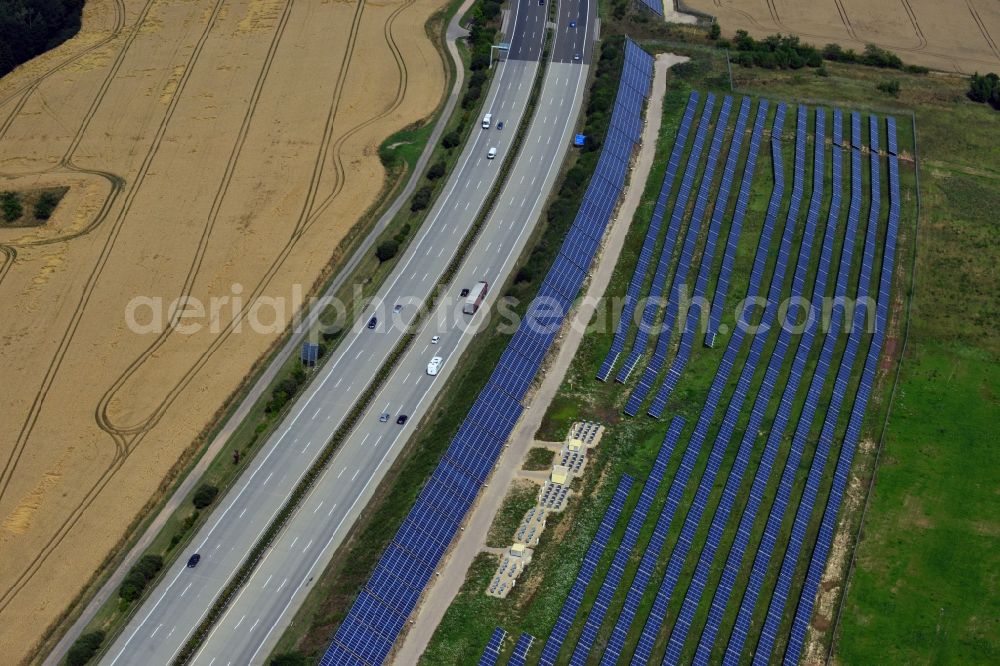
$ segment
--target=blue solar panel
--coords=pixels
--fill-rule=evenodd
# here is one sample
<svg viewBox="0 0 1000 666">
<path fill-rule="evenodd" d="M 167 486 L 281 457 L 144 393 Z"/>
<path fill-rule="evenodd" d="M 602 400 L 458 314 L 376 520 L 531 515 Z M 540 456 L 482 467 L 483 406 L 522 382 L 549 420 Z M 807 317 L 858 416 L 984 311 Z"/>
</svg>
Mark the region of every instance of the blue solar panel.
<svg viewBox="0 0 1000 666">
<path fill-rule="evenodd" d="M 710 311 L 708 327 L 705 338 L 705 345 L 712 347 L 718 333 L 730 278 L 734 266 L 737 247 L 743 224 L 749 205 L 751 188 L 768 108 L 768 100 L 760 100 L 751 137 L 751 141 L 727 243 Z"/>
<path fill-rule="evenodd" d="M 851 331 L 838 374 L 830 409 L 823 427 L 789 539 L 757 649 L 757 655 L 770 656 L 774 647 L 799 554 L 803 545 L 819 485 L 832 444 L 841 405 L 845 399 L 853 362 L 861 342 L 866 335 L 864 322 L 867 309 L 866 302 L 878 238 L 878 223 L 880 214 L 881 172 L 878 138 L 878 118 L 869 116 L 871 191 L 868 227 L 858 291 L 859 298 Z M 881 342 L 881 333 L 876 332 L 871 344 L 859 388 L 855 399 L 827 505 L 810 568 L 817 584 L 832 540 L 834 523 L 846 483 L 871 384 L 864 379 L 876 371 Z M 894 224 L 887 229 L 886 256 L 883 260 L 883 275 L 888 280 L 881 280 L 878 307 L 888 303 L 895 243 Z M 798 635 L 794 634 L 790 649 L 799 652 L 806 627 L 800 622 Z M 810 595 L 807 588 L 802 591 L 808 600 L 810 617 L 815 588 Z"/>
<path fill-rule="evenodd" d="M 506 631 L 499 627 L 496 627 L 478 662 L 478 666 L 494 666 L 496 663 L 502 648 L 502 644 L 507 635 Z"/>
<path fill-rule="evenodd" d="M 553 666 L 572 623 L 578 611 L 587 587 L 602 556 L 619 519 L 634 479 L 628 475 L 623 475 L 617 486 L 609 506 L 605 512 L 597 531 L 590 544 L 581 564 L 579 572 L 561 609 L 554 627 L 545 643 L 539 663 L 546 666 Z"/>
<path fill-rule="evenodd" d="M 722 142 L 725 136 L 733 98 L 726 96 L 716 122 L 706 164 L 686 234 L 669 293 L 669 300 L 660 328 L 653 355 L 631 395 L 624 410 L 627 415 L 634 416 L 652 387 L 666 359 L 670 344 L 674 325 L 679 314 L 680 302 L 683 296 L 681 290 L 686 286 L 690 272 L 693 267 L 695 250 L 701 233 L 705 212 L 710 201 L 710 191 L 713 183 L 715 171 L 720 162 Z M 710 247 L 706 244 L 706 258 L 709 266 L 714 258 L 715 240 L 711 240 Z M 721 213 L 717 220 L 713 215 L 713 221 L 721 222 Z M 716 225 L 715 236 L 719 232 Z M 694 298 L 701 296 L 696 293 Z"/>
<path fill-rule="evenodd" d="M 519 637 L 507 666 L 524 666 L 527 654 L 531 647 L 535 639 L 530 634 L 522 633 Z"/>
<path fill-rule="evenodd" d="M 611 348 L 602 364 L 597 376 L 602 381 L 606 381 L 618 357 L 623 350 L 633 319 L 635 311 L 661 228 L 668 196 L 672 188 L 698 103 L 698 93 L 692 93 L 689 98 L 670 156 L 661 191 L 655 206 L 639 258 L 628 288 L 622 312 L 618 322 Z"/>
<path fill-rule="evenodd" d="M 642 491 L 639 500 L 629 520 L 623 538 L 588 616 L 570 662 L 573 665 L 581 665 L 585 663 L 597 637 L 598 632 L 623 576 L 631 554 L 639 538 L 640 532 L 654 501 L 663 478 L 676 441 L 676 437 L 664 439 Z"/>
<path fill-rule="evenodd" d="M 738 660 L 750 630 L 752 616 L 773 550 L 779 536 L 780 527 L 791 493 L 791 488 L 808 432 L 804 419 L 800 417 L 786 465 L 755 557 L 751 574 L 726 651 L 726 661 L 731 664 Z M 852 332 L 842 358 L 823 429 L 829 440 L 838 418 L 847 383 L 853 365 L 857 344 L 850 344 L 857 336 Z M 860 121 L 857 114 L 852 114 L 852 162 L 852 200 L 848 223 L 848 234 L 853 237 L 852 228 L 857 225 L 861 194 L 860 151 Z M 834 307 L 833 320 L 821 354 L 821 361 L 810 387 L 803 416 L 809 415 L 811 424 L 812 409 L 810 402 L 818 403 L 822 383 L 817 378 L 821 369 L 824 379 L 829 360 L 825 356 L 828 348 L 831 356 L 840 324 L 837 318 L 842 315 L 842 302 Z M 820 474 L 825 463 L 824 437 L 822 433 L 813 458 L 813 467 L 819 466 Z M 866 232 L 865 255 L 874 252 L 875 224 Z M 760 640 L 765 643 L 758 647 L 758 654 L 770 655 L 772 642 L 763 632 Z M 870 267 L 866 274 L 864 261 L 859 286 L 859 297 L 870 278 Z M 837 290 L 846 289 L 845 278 L 838 274 Z M 807 503 L 810 491 L 808 480 L 802 501 Z M 788 550 L 795 549 L 795 528 Z M 860 326 L 864 316 L 856 318 L 855 327 Z M 877 170 L 877 157 L 872 160 L 873 168 Z M 773 622 L 766 631 L 774 632 Z M 873 172 L 873 182 L 877 183 L 877 177 Z M 842 257 L 841 269 L 845 268 Z"/>
<path fill-rule="evenodd" d="M 638 117 L 649 88 L 652 71 L 652 57 L 627 40 L 626 61 L 615 109 L 618 128 L 609 129 L 606 145 L 578 213 L 551 270 L 482 392 L 380 562 L 368 583 L 339 628 L 321 662 L 325 664 L 380 664 L 385 660 L 402 626 L 480 489 L 495 464 L 500 451 L 521 412 L 521 401 L 591 264 L 619 195 L 641 122 Z"/>
<path fill-rule="evenodd" d="M 706 140 L 715 102 L 714 96 L 710 93 L 706 99 L 691 150 L 672 213 L 666 241 L 662 249 L 638 330 L 631 351 L 616 376 L 616 381 L 625 382 L 645 351 L 654 328 L 654 324 L 670 269 L 674 248 L 680 233 L 680 229 L 686 207 L 691 195 L 700 160 Z M 661 188 L 661 197 L 667 197 L 664 193 Z"/>
<path fill-rule="evenodd" d="M 888 320 L 892 281 L 900 214 L 900 201 L 898 156 L 890 151 L 888 177 L 890 204 L 876 310 L 877 325 L 868 350 L 858 392 L 855 398 L 827 502 L 794 619 L 784 658 L 785 664 L 798 662 L 805 639 L 821 577 L 833 542 L 836 521 L 846 488 L 855 450 L 859 440 L 871 389 L 874 383 Z M 894 119 L 890 116 L 887 120 L 889 145 L 895 148 L 896 128 Z"/>
<path fill-rule="evenodd" d="M 607 644 L 601 662 L 602 666 L 608 666 L 617 663 L 623 651 L 628 630 L 638 610 L 639 604 L 652 577 L 660 553 L 666 540 L 673 514 L 665 510 L 659 514 L 654 530 L 629 589 L 621 612 Z M 681 417 L 675 417 L 671 422 L 660 449 L 654 468 L 661 463 L 665 465 L 671 458 L 686 421 Z"/>
</svg>

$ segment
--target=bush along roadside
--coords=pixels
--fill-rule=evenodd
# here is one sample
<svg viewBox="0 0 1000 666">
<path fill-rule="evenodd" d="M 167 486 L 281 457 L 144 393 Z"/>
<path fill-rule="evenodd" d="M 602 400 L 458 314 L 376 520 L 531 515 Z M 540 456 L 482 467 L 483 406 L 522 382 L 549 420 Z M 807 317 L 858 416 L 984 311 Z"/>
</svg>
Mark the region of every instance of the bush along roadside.
<svg viewBox="0 0 1000 666">
<path fill-rule="evenodd" d="M 428 303 L 392 351 L 315 461 L 296 486 L 289 498 L 266 529 L 188 640 L 175 657 L 174 664 L 186 664 L 191 660 L 215 624 L 252 574 L 270 546 L 281 532 L 290 517 L 295 513 L 343 442 L 350 434 L 415 338 L 415 334 L 432 308 L 432 304 Z M 501 168 L 502 172 L 490 192 L 482 209 L 440 278 L 436 288 L 436 297 L 444 294 L 476 238 L 479 234 L 505 183 L 514 159 L 524 139 L 529 123 L 523 121 Z M 538 69 L 524 117 L 527 122 L 536 107 L 545 71 L 546 57 Z"/>
</svg>

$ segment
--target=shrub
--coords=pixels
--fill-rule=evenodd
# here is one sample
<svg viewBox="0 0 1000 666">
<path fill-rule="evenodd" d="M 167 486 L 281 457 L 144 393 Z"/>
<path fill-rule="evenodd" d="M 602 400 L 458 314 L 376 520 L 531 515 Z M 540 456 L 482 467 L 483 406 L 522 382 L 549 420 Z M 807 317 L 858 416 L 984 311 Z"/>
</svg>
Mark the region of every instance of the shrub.
<svg viewBox="0 0 1000 666">
<path fill-rule="evenodd" d="M 860 60 L 864 64 L 876 67 L 883 68 L 902 69 L 903 65 L 902 61 L 897 55 L 874 44 L 868 44 Z"/>
<path fill-rule="evenodd" d="M 430 202 L 432 194 L 432 188 L 429 186 L 423 186 L 417 190 L 411 201 L 410 209 L 413 213 L 427 208 Z"/>
<path fill-rule="evenodd" d="M 202 484 L 196 491 L 192 499 L 194 506 L 198 509 L 203 509 L 210 505 L 214 500 L 218 493 L 218 488 L 212 485 L 206 484 Z"/>
<path fill-rule="evenodd" d="M 439 161 L 430 167 L 427 174 L 427 178 L 430 180 L 436 180 L 442 177 L 446 174 L 446 166 L 444 161 Z"/>
<path fill-rule="evenodd" d="M 376 250 L 376 255 L 380 262 L 384 262 L 393 258 L 398 253 L 398 243 L 393 240 L 388 240 L 379 244 Z"/>
<path fill-rule="evenodd" d="M 718 40 L 721 35 L 721 29 L 720 25 L 716 22 L 715 22 L 710 25 L 708 36 L 710 40 Z"/>
<path fill-rule="evenodd" d="M 53 192 L 47 191 L 41 195 L 35 204 L 34 209 L 34 217 L 39 220 L 48 220 L 60 201 L 60 197 Z"/>
<path fill-rule="evenodd" d="M 461 105 L 463 109 L 468 109 L 473 107 L 480 97 L 482 92 L 481 88 L 479 87 L 470 86 L 463 97 Z"/>
<path fill-rule="evenodd" d="M 482 70 L 488 68 L 490 63 L 490 57 L 488 53 L 478 53 L 471 58 L 470 65 L 470 69 L 473 71 Z"/>
<path fill-rule="evenodd" d="M 825 77 L 829 76 L 829 72 L 823 64 L 816 69 L 816 73 L 818 76 Z"/>
<path fill-rule="evenodd" d="M 900 84 L 898 80 L 893 79 L 878 83 L 876 86 L 877 90 L 881 91 L 894 97 L 898 97 L 900 90 Z"/>
<path fill-rule="evenodd" d="M 308 666 L 310 663 L 304 655 L 298 652 L 290 652 L 288 653 L 284 653 L 274 656 L 269 663 L 270 666 Z"/>
<path fill-rule="evenodd" d="M 989 73 L 985 75 L 980 75 L 976 72 L 970 79 L 968 97 L 975 102 L 992 104 L 995 108 L 1000 108 L 1000 76 L 994 73 Z"/>
<path fill-rule="evenodd" d="M 461 144 L 461 138 L 457 130 L 454 130 L 444 135 L 442 142 L 443 147 L 449 150 Z"/>
<path fill-rule="evenodd" d="M 0 194 L 0 206 L 4 219 L 8 222 L 13 222 L 22 216 L 23 212 L 23 207 L 17 194 L 8 191 Z"/>
<path fill-rule="evenodd" d="M 161 555 L 147 554 L 142 557 L 128 572 L 119 587 L 118 596 L 128 604 L 140 597 L 148 582 L 153 579 L 162 568 L 163 562 Z"/>
<path fill-rule="evenodd" d="M 67 654 L 66 663 L 70 666 L 83 666 L 89 662 L 96 654 L 105 638 L 105 631 L 98 630 L 81 635 L 73 644 L 70 648 Z"/>
</svg>

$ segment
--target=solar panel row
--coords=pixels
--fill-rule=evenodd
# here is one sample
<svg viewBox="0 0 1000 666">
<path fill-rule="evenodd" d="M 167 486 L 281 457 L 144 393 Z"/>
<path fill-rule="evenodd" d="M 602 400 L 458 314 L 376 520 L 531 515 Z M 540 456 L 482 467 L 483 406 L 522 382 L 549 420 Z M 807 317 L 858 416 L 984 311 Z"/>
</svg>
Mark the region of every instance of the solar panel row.
<svg viewBox="0 0 1000 666">
<path fill-rule="evenodd" d="M 779 537 L 781 522 L 791 494 L 791 485 L 799 464 L 794 452 L 797 448 L 800 457 L 808 431 L 801 417 L 793 439 L 793 443 L 766 526 L 755 556 L 750 576 L 725 653 L 725 662 L 732 664 L 738 662 L 751 627 L 753 612 L 765 579 L 772 551 Z M 861 153 L 860 118 L 858 114 L 852 114 L 852 164 L 851 209 L 849 213 L 848 233 L 852 239 L 860 212 L 861 188 Z M 835 424 L 840 410 L 840 401 L 847 387 L 847 382 L 854 359 L 849 339 L 841 364 L 826 420 Z M 834 339 L 824 341 L 824 351 L 829 350 L 832 355 L 839 323 L 829 328 L 828 339 L 831 335 Z M 818 384 L 814 397 L 817 404 L 822 384 L 815 376 L 810 391 Z M 838 275 L 837 289 L 846 289 L 846 276 Z M 865 254 L 872 250 L 873 235 L 869 234 L 866 239 Z M 859 285 L 859 297 L 865 288 L 868 278 L 863 273 Z M 841 268 L 845 274 L 850 267 L 842 261 Z M 807 396 L 807 406 L 804 412 L 809 409 L 810 396 Z M 744 513 L 744 520 L 750 518 Z"/>
<path fill-rule="evenodd" d="M 896 150 L 896 127 L 894 118 L 888 117 L 887 125 L 890 154 L 888 161 L 889 200 L 890 204 L 876 311 L 876 326 L 867 355 L 863 372 L 843 442 L 831 489 L 792 626 L 789 642 L 784 657 L 784 664 L 797 663 L 804 643 L 822 573 L 832 545 L 836 519 L 846 488 L 854 453 L 861 434 L 864 415 L 875 377 L 888 323 L 891 284 L 894 265 L 900 213 L 899 166 Z"/>
<path fill-rule="evenodd" d="M 644 484 L 639 500 L 630 517 L 624 535 L 587 618 L 569 663 L 575 666 L 585 664 L 607 611 L 612 602 L 634 548 L 662 481 L 673 450 L 673 441 L 665 439 L 660 448 L 651 470 Z"/>
<path fill-rule="evenodd" d="M 790 590 L 795 567 L 805 539 L 806 530 L 812 514 L 820 482 L 834 437 L 841 407 L 847 396 L 851 372 L 861 341 L 866 335 L 865 324 L 869 286 L 874 265 L 880 210 L 881 172 L 877 116 L 869 116 L 869 154 L 871 177 L 871 193 L 868 225 L 858 290 L 858 302 L 852 327 L 837 376 L 829 409 L 816 448 L 805 487 L 796 512 L 795 519 L 755 653 L 755 664 L 767 663 L 779 633 L 781 620 Z M 864 395 L 865 385 L 863 381 L 857 397 Z"/>
<path fill-rule="evenodd" d="M 672 149 L 662 187 L 653 210 L 650 223 L 629 285 L 627 289 L 624 303 L 611 346 L 596 376 L 601 381 L 606 381 L 625 344 L 640 295 L 659 235 L 668 197 L 673 185 L 698 103 L 698 93 L 692 93 L 689 97 Z"/>
<path fill-rule="evenodd" d="M 490 639 L 483 652 L 477 666 L 494 666 L 496 663 L 502 648 L 502 644 L 507 635 L 506 631 L 500 627 L 496 627 L 493 632 Z"/>
<path fill-rule="evenodd" d="M 722 222 L 732 187 L 735 172 L 748 120 L 751 100 L 744 96 L 722 178 L 716 199 L 695 287 L 675 356 L 662 383 L 653 400 L 654 409 L 663 410 L 669 396 L 676 386 L 690 357 L 702 313 L 702 303 L 705 297 L 714 261 L 715 250 Z M 641 400 L 632 405 L 637 413 Z M 735 247 L 737 238 L 732 238 L 732 227 L 729 234 Z M 653 367 L 651 362 L 647 372 Z M 637 398 L 638 391 L 632 395 Z"/>
<path fill-rule="evenodd" d="M 583 600 L 587 588 L 621 515 L 634 479 L 626 474 L 620 479 L 610 503 L 603 516 L 597 531 L 585 554 L 576 578 L 562 606 L 555 624 L 543 648 L 540 663 L 546 666 L 553 666 L 568 632 Z"/>
<path fill-rule="evenodd" d="M 697 529 L 706 508 L 724 457 L 749 393 L 758 362 L 767 344 L 769 335 L 764 333 L 754 336 L 750 351 L 718 432 L 693 501 L 668 564 L 661 592 L 666 606 L 681 575 L 681 569 L 695 539 Z M 817 139 L 815 143 L 813 190 L 792 283 L 791 301 L 796 304 L 802 299 L 823 192 L 824 144 L 822 130 L 822 111 L 817 117 Z M 747 456 L 761 428 L 792 337 L 791 327 L 783 325 L 769 359 L 763 380 L 760 384 L 739 450 Z M 694 618 L 697 603 L 685 603 L 675 623 L 668 643 L 666 659 L 674 664 L 679 660 L 688 629 Z M 795 189 L 801 191 L 805 174 L 800 159 L 806 152 L 807 108 L 800 106 L 798 110 Z M 761 328 L 766 331 L 777 321 L 778 307 L 777 300 L 770 300 L 761 320 Z M 783 279 L 776 271 L 772 284 L 772 296 L 780 291 Z M 790 209 L 786 229 L 793 226 L 798 212 Z M 785 322 L 796 317 L 794 306 L 786 315 Z M 705 580 L 701 583 L 707 582 L 707 570 L 702 570 Z"/>
<path fill-rule="evenodd" d="M 641 4 L 659 16 L 663 16 L 663 6 L 662 4 L 663 0 L 639 0 Z"/>
<path fill-rule="evenodd" d="M 641 122 L 627 121 L 628 114 L 639 115 L 651 82 L 653 58 L 628 41 L 623 74 L 616 100 L 617 123 L 610 128 L 597 167 L 573 225 L 538 293 L 489 381 L 377 566 L 375 571 L 344 620 L 320 663 L 325 666 L 335 664 L 382 664 L 401 629 L 493 467 L 506 440 L 522 412 L 520 403 L 571 303 L 576 296 L 619 197 Z"/>
<path fill-rule="evenodd" d="M 714 95 L 708 94 L 696 132 L 695 137 L 675 201 L 666 237 L 642 315 L 638 330 L 630 352 L 616 376 L 617 381 L 624 383 L 645 351 L 654 329 L 655 318 L 659 309 L 670 268 L 675 246 L 680 234 L 680 230 L 687 204 L 691 196 L 698 167 L 707 137 L 715 101 Z"/>
<path fill-rule="evenodd" d="M 736 251 L 743 224 L 749 205 L 751 186 L 755 169 L 768 108 L 767 100 L 761 99 L 758 105 L 750 145 L 739 192 L 714 296 L 712 301 L 704 344 L 712 348 L 718 332 L 730 279 L 735 261 Z"/>
<path fill-rule="evenodd" d="M 515 646 L 511 657 L 507 666 L 524 666 L 528 652 L 534 642 L 535 638 L 529 634 L 525 633 L 521 633 Z"/>
<path fill-rule="evenodd" d="M 697 493 L 693 504 L 687 515 L 639 639 L 634 658 L 644 662 L 649 660 L 656 640 L 666 618 L 667 607 L 702 512 L 712 483 L 708 483 L 704 493 Z M 732 336 L 717 371 L 679 469 L 672 481 L 667 501 L 669 505 L 674 498 L 678 504 L 685 492 L 729 380 L 738 359 L 745 332 L 739 331 Z M 730 400 L 721 434 L 728 441 L 748 392 L 758 358 L 768 335 L 754 336 L 751 351 L 740 374 L 740 380 Z M 768 303 L 762 318 L 762 327 L 769 326 L 774 320 L 794 236 L 794 211 L 790 211 L 782 236 L 769 292 Z M 799 169 L 805 153 L 805 131 L 798 133 L 795 154 L 796 173 L 794 181 L 793 200 L 797 191 L 800 199 L 803 185 Z M 726 445 L 717 440 L 715 449 L 720 449 L 710 461 L 707 471 L 714 483 L 713 462 L 718 469 Z M 803 115 L 800 109 L 799 126 L 804 130 Z"/>
<path fill-rule="evenodd" d="M 797 348 L 788 383 L 785 388 L 748 499 L 748 503 L 713 601 L 706 624 L 701 635 L 694 660 L 698 664 L 708 663 L 711 650 L 720 627 L 724 609 L 736 579 L 736 574 L 749 540 L 749 530 L 764 492 L 777 449 L 791 415 L 791 407 L 818 328 L 818 319 L 811 313 L 811 322 L 806 328 Z M 710 527 L 708 535 L 668 645 L 668 654 L 674 654 L 685 640 L 712 567 L 713 561 L 748 466 L 761 420 L 762 398 L 759 394 L 750 422 L 746 429 Z M 834 143 L 832 169 L 832 197 L 820 259 L 810 307 L 815 311 L 825 292 L 840 211 L 841 189 L 841 149 Z M 822 195 L 824 116 L 822 109 L 817 109 L 814 151 L 814 181 L 807 226 L 816 224 Z M 844 251 L 849 269 L 853 234 L 845 242 Z M 840 110 L 834 110 L 834 128 L 842 123 Z M 775 357 L 774 352 L 767 368 L 773 378 Z M 789 337 L 788 330 L 781 330 L 780 337 Z M 785 320 L 794 320 L 795 314 L 789 313 Z M 761 386 L 769 385 L 766 378 Z"/>
<path fill-rule="evenodd" d="M 638 610 L 641 599 L 655 570 L 657 560 L 666 540 L 673 514 L 661 511 L 634 578 L 628 590 L 622 610 L 606 646 L 601 661 L 601 666 L 611 666 L 616 664 L 624 648 L 627 632 Z M 656 460 L 670 460 L 685 424 L 685 420 L 678 416 L 671 421 Z"/>
<path fill-rule="evenodd" d="M 658 337 L 653 354 L 625 407 L 625 414 L 635 416 L 665 362 L 670 345 L 674 325 L 679 314 L 680 301 L 694 262 L 694 254 L 702 229 L 704 215 L 708 205 L 715 172 L 721 157 L 722 142 L 725 135 L 733 99 L 726 95 L 716 123 L 706 165 L 698 191 L 682 249 L 672 281 L 665 313 L 658 331 Z M 718 234 L 717 218 L 713 215 L 709 230 L 709 243 L 704 250 L 709 266 L 714 258 L 715 240 Z M 696 293 L 695 300 L 700 295 Z"/>
</svg>

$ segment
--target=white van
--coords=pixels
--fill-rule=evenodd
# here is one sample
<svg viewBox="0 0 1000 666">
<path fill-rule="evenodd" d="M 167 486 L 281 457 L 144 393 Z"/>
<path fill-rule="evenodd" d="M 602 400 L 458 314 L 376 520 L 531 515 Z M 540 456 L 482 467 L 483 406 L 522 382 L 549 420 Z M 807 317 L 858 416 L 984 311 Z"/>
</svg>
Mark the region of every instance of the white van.
<svg viewBox="0 0 1000 666">
<path fill-rule="evenodd" d="M 484 129 L 488 129 L 491 127 L 492 117 L 492 113 L 488 113 L 484 115 L 482 120 L 481 127 Z"/>
<path fill-rule="evenodd" d="M 433 376 L 437 375 L 444 358 L 435 356 L 430 361 L 427 366 L 427 374 Z"/>
<path fill-rule="evenodd" d="M 496 147 L 492 147 L 488 150 L 487 157 L 489 159 L 494 159 L 497 153 L 497 149 Z"/>
</svg>

